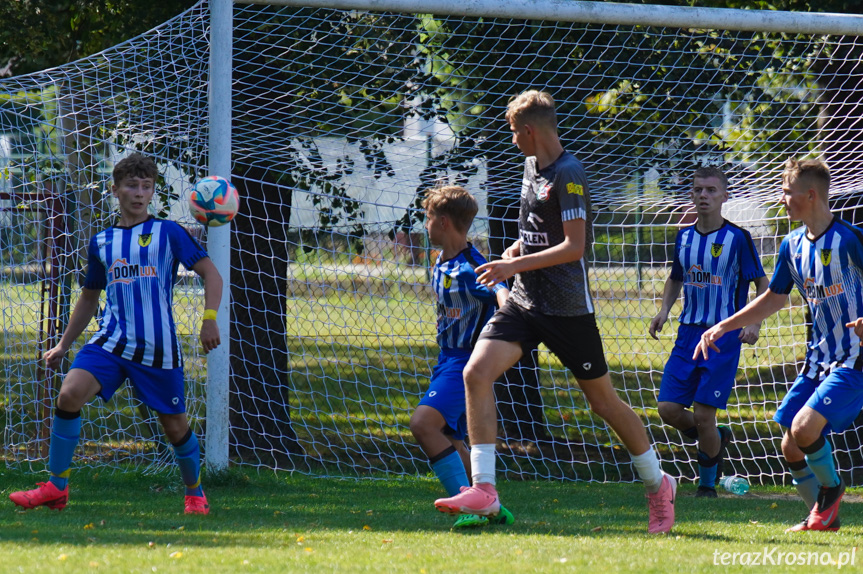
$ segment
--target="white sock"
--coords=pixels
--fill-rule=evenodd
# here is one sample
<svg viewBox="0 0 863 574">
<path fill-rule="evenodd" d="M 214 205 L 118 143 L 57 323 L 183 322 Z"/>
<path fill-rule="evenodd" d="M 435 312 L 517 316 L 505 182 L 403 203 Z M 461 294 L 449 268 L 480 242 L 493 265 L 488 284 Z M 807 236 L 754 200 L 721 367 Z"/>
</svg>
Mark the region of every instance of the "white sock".
<svg viewBox="0 0 863 574">
<path fill-rule="evenodd" d="M 471 446 L 470 454 L 470 458 L 472 473 L 472 484 L 487 483 L 495 486 L 495 443 L 490 444 L 479 444 Z"/>
<path fill-rule="evenodd" d="M 663 476 L 655 450 L 651 447 L 644 453 L 639 455 L 629 454 L 639 476 L 643 481 L 648 492 L 653 493 L 658 491 L 662 482 Z"/>
</svg>

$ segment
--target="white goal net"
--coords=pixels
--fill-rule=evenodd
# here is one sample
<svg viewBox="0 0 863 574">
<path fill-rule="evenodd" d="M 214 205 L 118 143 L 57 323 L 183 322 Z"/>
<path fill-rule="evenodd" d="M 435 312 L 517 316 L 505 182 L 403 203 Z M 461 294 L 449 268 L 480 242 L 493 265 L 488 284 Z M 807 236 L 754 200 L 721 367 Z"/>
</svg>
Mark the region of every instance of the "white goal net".
<svg viewBox="0 0 863 574">
<path fill-rule="evenodd" d="M 512 143 L 503 115 L 509 97 L 531 87 L 549 91 L 557 101 L 562 141 L 588 169 L 594 212 L 591 282 L 614 385 L 647 424 L 667 471 L 690 479 L 696 475 L 694 449 L 657 417 L 656 393 L 678 323 L 670 321 L 658 343 L 647 335 L 648 322 L 656 314 L 678 227 L 694 220 L 686 195 L 695 166 L 720 165 L 729 173 L 731 198 L 723 215 L 752 232 L 768 275 L 788 224 L 777 203 L 782 165 L 790 157 L 825 157 L 833 170 L 833 206 L 852 222 L 863 223 L 856 207 L 863 192 L 860 66 L 863 42 L 843 31 L 726 31 L 696 19 L 681 27 L 542 20 L 542 2 L 531 3 L 532 15 L 416 14 L 410 3 L 390 12 L 245 4 L 234 5 L 230 178 L 242 193 L 243 207 L 231 230 L 230 458 L 238 464 L 339 476 L 427 473 L 430 468 L 407 428 L 437 358 L 434 297 L 427 285 L 435 251 L 428 245 L 418 204 L 423 189 L 444 182 L 464 184 L 482 205 L 469 239 L 493 258 L 514 238 L 523 160 Z M 151 32 L 72 65 L 0 81 L 0 311 L 3 342 L 0 401 L 5 463 L 43 468 L 58 376 L 44 371 L 38 357 L 59 337 L 77 294 L 84 244 L 94 228 L 111 222 L 110 171 L 116 160 L 135 149 L 154 155 L 162 169 L 155 213 L 178 220 L 206 241 L 184 207 L 190 183 L 207 172 L 209 17 L 206 1 Z M 501 466 L 505 477 L 593 480 L 633 480 L 629 457 L 611 430 L 592 414 L 571 375 L 543 347 L 512 377 L 498 385 Z M 729 469 L 760 483 L 785 481 L 774 412 L 804 357 L 807 318 L 796 295 L 788 308 L 766 322 L 757 345 L 745 347 L 728 410 L 718 417 L 734 431 Z M 173 461 L 153 415 L 127 389 L 106 406 L 97 401 L 85 409 L 84 440 L 75 464 L 155 469 Z M 184 342 L 189 413 L 207 448 L 206 362 L 196 343 L 203 296 L 197 278 L 181 272 L 175 311 Z M 851 485 L 861 483 L 861 438 L 856 426 L 833 438 L 840 468 Z"/>
</svg>

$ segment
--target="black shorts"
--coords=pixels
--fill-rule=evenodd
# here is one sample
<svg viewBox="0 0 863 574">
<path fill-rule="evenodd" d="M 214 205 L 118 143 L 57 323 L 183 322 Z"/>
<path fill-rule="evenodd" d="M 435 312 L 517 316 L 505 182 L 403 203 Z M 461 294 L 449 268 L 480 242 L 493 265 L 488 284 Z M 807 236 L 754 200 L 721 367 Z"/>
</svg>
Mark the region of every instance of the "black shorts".
<svg viewBox="0 0 863 574">
<path fill-rule="evenodd" d="M 501 340 L 520 343 L 525 354 L 529 353 L 542 341 L 578 379 L 587 380 L 594 379 L 605 375 L 608 371 L 601 338 L 597 327 L 594 314 L 575 316 L 553 316 L 526 309 L 508 301 L 492 317 L 481 332 L 479 339 Z"/>
</svg>

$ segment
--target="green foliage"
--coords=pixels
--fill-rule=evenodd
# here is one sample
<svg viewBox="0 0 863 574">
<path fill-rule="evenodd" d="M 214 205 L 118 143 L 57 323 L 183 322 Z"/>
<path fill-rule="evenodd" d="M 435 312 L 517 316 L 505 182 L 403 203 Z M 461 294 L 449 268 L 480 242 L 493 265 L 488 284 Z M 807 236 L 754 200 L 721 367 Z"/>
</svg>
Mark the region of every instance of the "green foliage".
<svg viewBox="0 0 863 574">
<path fill-rule="evenodd" d="M 592 157 L 614 157 L 626 149 L 624 161 L 634 165 L 660 165 L 667 183 L 712 156 L 714 163 L 759 161 L 799 151 L 800 142 L 817 143 L 816 75 L 809 70 L 813 58 L 824 48 L 822 42 L 787 42 L 784 34 L 736 33 L 732 37 L 715 31 L 685 29 L 671 35 L 649 28 L 635 28 L 631 32 L 608 27 L 452 17 L 424 18 L 430 75 L 423 87 L 459 135 L 500 132 L 505 94 L 515 94 L 532 87 L 550 90 L 561 105 L 559 116 L 562 137 L 576 149 L 587 149 Z M 732 125 L 716 122 L 725 113 L 735 118 Z M 711 93 L 701 93 L 697 86 L 716 86 Z"/>
<path fill-rule="evenodd" d="M 20 0 L 0 3 L 0 67 L 8 66 L 7 72 L 13 75 L 29 73 L 58 66 L 98 52 L 125 41 L 163 22 L 195 4 L 196 0 Z"/>
</svg>

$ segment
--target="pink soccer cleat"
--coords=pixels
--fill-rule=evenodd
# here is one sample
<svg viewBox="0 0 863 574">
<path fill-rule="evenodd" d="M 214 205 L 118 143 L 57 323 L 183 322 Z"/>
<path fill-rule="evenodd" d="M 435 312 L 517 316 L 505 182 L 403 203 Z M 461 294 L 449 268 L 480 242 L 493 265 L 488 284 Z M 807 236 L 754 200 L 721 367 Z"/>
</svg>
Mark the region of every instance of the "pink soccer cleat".
<svg viewBox="0 0 863 574">
<path fill-rule="evenodd" d="M 209 506 L 206 497 L 202 492 L 202 496 L 197 496 L 189 495 L 185 496 L 185 506 L 184 510 L 185 514 L 192 514 L 207 515 L 209 512 Z"/>
<path fill-rule="evenodd" d="M 462 487 L 461 492 L 453 497 L 438 499 L 434 503 L 437 510 L 449 514 L 472 514 L 482 516 L 498 516 L 501 507 L 498 495 L 494 486 L 488 483 L 479 483 L 469 487 Z"/>
<path fill-rule="evenodd" d="M 676 480 L 663 471 L 663 478 L 659 490 L 654 493 L 647 493 L 649 512 L 649 527 L 648 532 L 652 534 L 661 533 L 668 533 L 671 529 L 675 520 L 675 510 L 674 506 L 677 486 Z"/>
<path fill-rule="evenodd" d="M 52 482 L 45 482 L 43 483 L 37 483 L 37 488 L 32 490 L 14 492 L 9 495 L 10 500 L 17 505 L 26 509 L 31 509 L 40 506 L 46 506 L 51 509 L 62 510 L 67 505 L 69 492 L 67 487 L 61 491 Z"/>
</svg>

